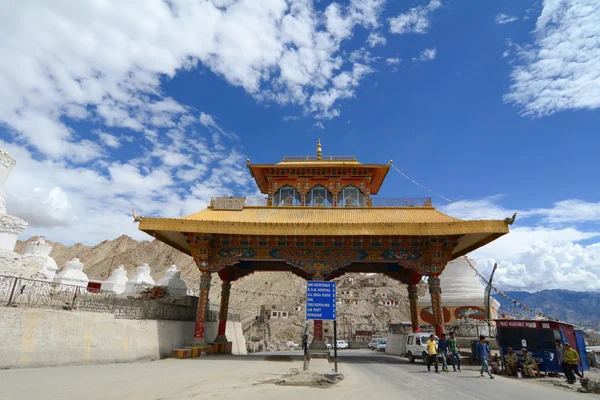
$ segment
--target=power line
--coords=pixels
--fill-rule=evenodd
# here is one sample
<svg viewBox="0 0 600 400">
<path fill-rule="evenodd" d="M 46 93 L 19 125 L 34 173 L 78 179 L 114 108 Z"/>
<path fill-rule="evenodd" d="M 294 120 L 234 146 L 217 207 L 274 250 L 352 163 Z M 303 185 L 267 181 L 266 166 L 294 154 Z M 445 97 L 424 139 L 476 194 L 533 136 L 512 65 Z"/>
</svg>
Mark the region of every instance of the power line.
<svg viewBox="0 0 600 400">
<path fill-rule="evenodd" d="M 432 190 L 413 179 L 406 174 L 400 170 L 392 163 L 391 166 L 399 173 L 408 180 L 420 187 L 440 198 L 450 203 L 458 204 L 470 211 L 475 211 L 467 206 L 442 195 Z M 492 213 L 487 213 L 487 215 L 495 218 L 499 218 L 503 219 L 503 217 L 498 215 L 490 214 Z"/>
</svg>

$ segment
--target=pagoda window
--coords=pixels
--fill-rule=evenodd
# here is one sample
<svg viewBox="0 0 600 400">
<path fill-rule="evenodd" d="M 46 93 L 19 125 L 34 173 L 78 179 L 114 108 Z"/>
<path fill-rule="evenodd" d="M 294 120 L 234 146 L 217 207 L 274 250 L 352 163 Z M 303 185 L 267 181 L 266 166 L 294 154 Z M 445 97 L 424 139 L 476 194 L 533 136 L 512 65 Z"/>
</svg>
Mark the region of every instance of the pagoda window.
<svg viewBox="0 0 600 400">
<path fill-rule="evenodd" d="M 323 185 L 318 185 L 314 187 L 307 193 L 305 201 L 306 201 L 306 206 L 323 207 L 333 207 L 333 195 Z"/>
<path fill-rule="evenodd" d="M 337 197 L 337 207 L 366 207 L 366 196 L 355 186 L 350 185 L 345 187 L 344 187 Z"/>
<path fill-rule="evenodd" d="M 293 187 L 289 185 L 284 185 L 280 190 L 275 193 L 274 197 L 273 206 L 301 206 L 301 196 L 299 192 Z"/>
</svg>

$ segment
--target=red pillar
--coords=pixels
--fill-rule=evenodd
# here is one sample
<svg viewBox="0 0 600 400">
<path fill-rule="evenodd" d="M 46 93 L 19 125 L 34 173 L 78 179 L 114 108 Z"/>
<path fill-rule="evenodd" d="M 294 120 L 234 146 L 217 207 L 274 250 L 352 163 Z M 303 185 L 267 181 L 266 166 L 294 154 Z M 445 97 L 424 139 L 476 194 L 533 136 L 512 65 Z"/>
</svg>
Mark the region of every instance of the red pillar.
<svg viewBox="0 0 600 400">
<path fill-rule="evenodd" d="M 443 309 L 441 299 L 441 292 L 440 278 L 437 276 L 430 276 L 428 280 L 429 286 L 429 290 L 431 297 L 433 319 L 435 330 L 436 335 L 441 338 L 441 335 L 444 331 L 444 324 Z"/>
<path fill-rule="evenodd" d="M 310 345 L 310 349 L 325 349 L 327 348 L 324 342 L 323 337 L 323 320 L 314 320 L 314 332 L 313 339 Z M 323 275 L 319 273 L 315 273 L 312 277 L 314 281 L 324 281 Z"/>
<path fill-rule="evenodd" d="M 209 298 L 209 292 L 211 284 L 211 273 L 205 270 L 201 272 L 199 292 L 198 307 L 194 334 L 194 338 L 192 342 L 192 347 L 203 347 L 207 345 L 205 338 L 205 328 L 206 316 L 208 308 Z"/>
<path fill-rule="evenodd" d="M 221 294 L 221 299 L 219 317 L 218 334 L 215 340 L 215 343 L 227 343 L 228 341 L 226 337 L 226 327 L 228 314 L 229 300 L 230 296 L 231 282 L 224 279 L 222 283 Z"/>
<path fill-rule="evenodd" d="M 418 286 L 415 284 L 408 284 L 408 290 L 410 305 L 410 309 L 412 329 L 414 333 L 421 332 L 420 328 L 418 312 L 418 307 L 417 307 L 419 291 L 418 290 Z"/>
</svg>

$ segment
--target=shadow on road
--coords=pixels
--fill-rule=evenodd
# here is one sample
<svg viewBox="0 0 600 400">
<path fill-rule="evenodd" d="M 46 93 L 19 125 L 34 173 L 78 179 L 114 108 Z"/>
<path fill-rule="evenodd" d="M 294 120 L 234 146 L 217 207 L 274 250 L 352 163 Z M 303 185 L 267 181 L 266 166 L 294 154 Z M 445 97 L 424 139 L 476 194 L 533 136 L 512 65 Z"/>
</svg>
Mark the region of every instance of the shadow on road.
<svg viewBox="0 0 600 400">
<path fill-rule="evenodd" d="M 410 365 L 407 359 L 402 357 L 386 355 L 384 354 L 359 350 L 338 351 L 338 363 L 343 364 L 379 364 L 402 365 Z M 248 361 L 255 362 L 261 361 L 280 362 L 289 362 L 296 361 L 301 362 L 304 358 L 302 351 L 288 351 L 284 352 L 273 352 L 253 353 L 246 355 L 214 355 L 202 359 L 207 360 L 209 359 L 214 360 L 220 359 L 225 360 Z M 417 362 L 412 365 L 425 368 L 422 363 Z M 333 350 L 330 355 L 333 357 Z"/>
</svg>

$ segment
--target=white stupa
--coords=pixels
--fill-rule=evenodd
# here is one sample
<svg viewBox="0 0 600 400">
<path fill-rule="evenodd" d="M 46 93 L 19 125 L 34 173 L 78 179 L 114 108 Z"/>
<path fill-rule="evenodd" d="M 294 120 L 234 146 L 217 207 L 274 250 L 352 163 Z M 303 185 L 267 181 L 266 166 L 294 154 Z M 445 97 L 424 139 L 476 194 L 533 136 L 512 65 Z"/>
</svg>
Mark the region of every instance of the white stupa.
<svg viewBox="0 0 600 400">
<path fill-rule="evenodd" d="M 84 265 L 79 261 L 80 260 L 76 258 L 66 263 L 65 267 L 54 277 L 53 282 L 66 285 L 71 285 L 83 287 L 87 287 L 89 280 L 87 276 L 83 271 Z"/>
<path fill-rule="evenodd" d="M 24 275 L 33 277 L 37 279 L 52 281 L 58 271 L 58 267 L 54 259 L 50 255 L 52 250 L 52 246 L 46 242 L 43 237 L 40 237 L 35 240 L 27 243 L 22 258 L 25 272 Z"/>
<path fill-rule="evenodd" d="M 485 287 L 468 263 L 470 262 L 475 268 L 477 264 L 475 260 L 464 256 L 449 262 L 444 269 L 440 277 L 440 281 L 442 292 L 442 305 L 447 312 L 444 313 L 450 315 L 450 319 L 446 323 L 467 318 L 480 320 L 485 319 L 485 307 L 484 303 Z M 419 313 L 422 314 L 422 309 L 431 306 L 431 298 L 428 291 L 424 295 L 420 296 L 418 302 Z M 497 317 L 497 311 L 500 306 L 499 302 L 492 298 L 491 304 L 492 312 L 492 317 Z"/>
<path fill-rule="evenodd" d="M 167 287 L 167 291 L 169 295 L 176 296 L 186 296 L 187 292 L 187 286 L 185 282 L 181 277 L 181 271 L 177 269 L 176 265 L 172 265 L 165 273 L 163 277 L 157 282 L 157 286 Z"/>
<path fill-rule="evenodd" d="M 148 264 L 144 263 L 136 268 L 134 275 L 132 277 L 126 284 L 125 294 L 129 295 L 133 295 L 138 293 L 142 290 L 148 287 L 154 286 L 155 283 L 151 275 L 151 270 Z"/>
<path fill-rule="evenodd" d="M 124 293 L 126 289 L 126 285 L 129 280 L 127 277 L 127 273 L 123 265 L 119 265 L 116 269 L 113 270 L 109 278 L 101 284 L 101 290 L 106 291 L 110 291 L 115 293 L 120 294 Z"/>
<path fill-rule="evenodd" d="M 3 189 L 5 183 L 16 164 L 15 159 L 7 152 L 3 149 L 0 149 L 0 274 L 11 275 L 20 275 L 23 273 L 22 269 L 21 256 L 14 251 L 18 235 L 25 230 L 27 226 L 27 222 L 17 217 L 8 214 L 5 205 L 6 195 Z"/>
</svg>

